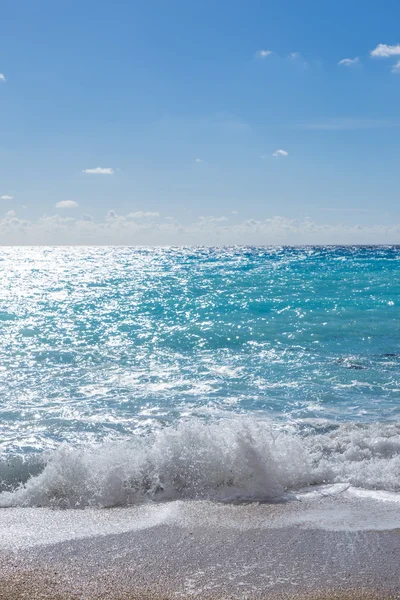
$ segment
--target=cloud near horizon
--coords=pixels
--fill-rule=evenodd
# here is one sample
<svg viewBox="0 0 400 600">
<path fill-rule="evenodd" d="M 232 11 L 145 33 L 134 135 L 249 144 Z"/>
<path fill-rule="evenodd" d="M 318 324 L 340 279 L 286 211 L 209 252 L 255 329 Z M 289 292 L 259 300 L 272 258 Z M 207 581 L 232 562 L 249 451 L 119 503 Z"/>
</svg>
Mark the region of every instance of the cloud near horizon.
<svg viewBox="0 0 400 600">
<path fill-rule="evenodd" d="M 160 213 L 159 212 L 141 211 L 136 211 L 138 212 L 129 213 L 127 216 L 128 218 L 135 219 L 152 218 L 156 218 L 160 217 Z"/>
<path fill-rule="evenodd" d="M 103 220 L 95 221 L 89 214 L 76 218 L 57 215 L 43 216 L 35 221 L 19 218 L 14 211 L 9 211 L 0 221 L 0 245 L 171 245 L 175 246 L 194 245 L 262 245 L 285 244 L 293 245 L 330 244 L 392 244 L 400 242 L 400 223 L 386 226 L 344 225 L 330 225 L 316 222 L 310 219 L 289 219 L 277 216 L 264 219 L 246 219 L 239 223 L 231 223 L 227 216 L 203 216 L 190 223 L 185 224 L 172 217 L 159 218 L 155 216 L 146 218 L 133 218 L 134 213 L 120 215 L 110 210 Z"/>
<path fill-rule="evenodd" d="M 78 203 L 72 200 L 64 200 L 56 203 L 56 208 L 61 209 L 69 209 L 76 208 L 79 206 Z"/>
<path fill-rule="evenodd" d="M 98 174 L 101 175 L 113 175 L 116 171 L 112 168 L 107 168 L 97 167 L 95 168 L 91 168 L 85 169 L 84 168 L 83 173 L 94 175 Z"/>
</svg>

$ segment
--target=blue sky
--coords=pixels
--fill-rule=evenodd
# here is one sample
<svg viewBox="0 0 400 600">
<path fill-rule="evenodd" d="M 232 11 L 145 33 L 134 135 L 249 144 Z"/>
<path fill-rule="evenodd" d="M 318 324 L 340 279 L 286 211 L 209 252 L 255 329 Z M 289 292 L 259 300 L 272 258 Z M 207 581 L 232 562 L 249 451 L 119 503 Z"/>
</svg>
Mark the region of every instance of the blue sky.
<svg viewBox="0 0 400 600">
<path fill-rule="evenodd" d="M 399 174 L 400 126 L 400 6 L 397 1 L 254 1 L 91 1 L 7 0 L 2 3 L 2 34 L 0 38 L 0 158 L 0 243 L 305 243 L 400 242 Z"/>
</svg>

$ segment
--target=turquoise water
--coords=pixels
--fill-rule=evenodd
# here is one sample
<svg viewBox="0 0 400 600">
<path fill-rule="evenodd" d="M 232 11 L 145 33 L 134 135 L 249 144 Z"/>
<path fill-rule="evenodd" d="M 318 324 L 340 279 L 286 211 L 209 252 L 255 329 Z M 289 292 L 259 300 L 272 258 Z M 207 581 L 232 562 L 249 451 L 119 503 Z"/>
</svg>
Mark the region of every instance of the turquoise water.
<svg viewBox="0 0 400 600">
<path fill-rule="evenodd" d="M 192 443 L 203 445 L 221 435 L 220 449 L 238 445 L 229 436 L 251 431 L 252 440 L 258 438 L 261 422 L 268 431 L 283 431 L 304 450 L 312 436 L 314 445 L 307 455 L 315 467 L 315 448 L 326 442 L 330 452 L 347 452 L 363 427 L 356 453 L 367 439 L 372 454 L 386 439 L 389 454 L 378 458 L 392 461 L 389 485 L 370 478 L 360 484 L 397 490 L 400 479 L 399 393 L 400 389 L 400 247 L 286 247 L 175 248 L 155 249 L 116 247 L 19 248 L 1 248 L 0 341 L 0 447 L 4 470 L 3 488 L 9 490 L 37 473 L 35 460 L 41 455 L 54 464 L 56 454 L 97 449 L 107 453 L 125 440 L 135 456 L 162 439 L 166 449 L 181 441 L 180 457 Z M 28 461 L 31 466 L 28 474 L 10 476 L 11 461 Z M 348 474 L 336 471 L 330 480 L 350 480 Z M 346 447 L 338 451 L 337 435 Z M 365 455 L 361 460 L 375 460 L 376 456 Z M 191 429 L 191 438 L 181 442 Z"/>
</svg>

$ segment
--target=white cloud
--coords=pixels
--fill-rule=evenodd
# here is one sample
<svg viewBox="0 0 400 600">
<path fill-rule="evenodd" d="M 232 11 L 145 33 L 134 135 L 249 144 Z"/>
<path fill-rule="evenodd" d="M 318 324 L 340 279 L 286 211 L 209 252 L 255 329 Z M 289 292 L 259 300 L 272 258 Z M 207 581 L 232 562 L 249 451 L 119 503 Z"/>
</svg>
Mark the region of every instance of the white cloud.
<svg viewBox="0 0 400 600">
<path fill-rule="evenodd" d="M 196 163 L 200 163 L 204 162 L 202 159 L 198 158 L 196 158 L 195 161 Z"/>
<path fill-rule="evenodd" d="M 394 73 L 400 73 L 400 61 L 399 61 L 392 67 L 391 71 Z"/>
<path fill-rule="evenodd" d="M 378 44 L 376 48 L 370 52 L 372 57 L 379 57 L 384 58 L 396 56 L 400 56 L 400 44 L 392 45 L 392 46 L 384 44 Z"/>
<path fill-rule="evenodd" d="M 115 171 L 113 168 L 104 168 L 99 167 L 95 168 L 84 169 L 82 173 L 90 174 L 109 175 L 113 175 Z"/>
<path fill-rule="evenodd" d="M 273 54 L 274 53 L 270 50 L 260 50 L 256 52 L 256 58 L 264 59 Z"/>
<path fill-rule="evenodd" d="M 157 218 L 161 216 L 159 212 L 155 212 L 137 211 L 138 212 L 130 213 L 126 217 L 133 219 L 153 218 Z"/>
<path fill-rule="evenodd" d="M 1 195 L 0 198 L 0 200 L 9 201 L 9 200 L 13 200 L 13 196 L 9 195 Z"/>
<path fill-rule="evenodd" d="M 4 74 L 2 73 L 0 73 L 0 82 L 6 83 L 6 78 Z"/>
<path fill-rule="evenodd" d="M 224 217 L 206 216 L 198 219 L 193 222 L 183 223 L 176 219 L 161 218 L 156 220 L 131 219 L 128 215 L 119 215 L 110 210 L 103 220 L 96 221 L 87 216 L 76 218 L 57 215 L 47 216 L 31 221 L 19 217 L 11 210 L 0 221 L 0 244 L 5 245 L 72 245 L 76 244 L 111 245 L 117 244 L 136 245 L 221 245 L 249 244 L 251 245 L 290 244 L 364 244 L 383 243 L 392 244 L 400 242 L 400 223 L 385 225 L 340 224 L 334 225 L 307 219 L 290 219 L 278 216 L 263 219 L 229 220 Z"/>
<path fill-rule="evenodd" d="M 228 220 L 227 217 L 223 216 L 219 217 L 211 216 L 201 216 L 200 215 L 199 220 L 202 224 L 207 223 L 207 224 L 214 223 L 223 222 Z"/>
<path fill-rule="evenodd" d="M 271 155 L 274 157 L 287 157 L 289 153 L 287 151 L 280 149 L 276 151 Z"/>
<path fill-rule="evenodd" d="M 56 208 L 61 209 L 69 209 L 76 208 L 79 206 L 78 203 L 72 200 L 65 200 L 57 202 L 56 207 Z"/>
<path fill-rule="evenodd" d="M 299 68 L 303 69 L 307 69 L 311 66 L 309 62 L 305 59 L 301 53 L 296 51 L 290 53 L 286 56 L 279 57 L 276 53 L 270 50 L 261 50 L 255 53 L 255 57 L 259 59 L 266 59 L 267 57 L 274 56 L 282 61 L 282 60 L 287 61 L 292 64 Z M 313 64 L 318 66 L 318 62 L 314 61 Z"/>
<path fill-rule="evenodd" d="M 340 66 L 351 67 L 356 66 L 360 64 L 360 60 L 359 57 L 355 57 L 354 59 L 346 58 L 339 61 L 338 64 Z"/>
<path fill-rule="evenodd" d="M 55 215 L 47 216 L 31 221 L 18 217 L 14 211 L 9 211 L 0 221 L 0 244 L 5 245 L 72 245 L 76 244 L 111 245 L 117 244 L 136 245 L 208 245 L 263 244 L 371 244 L 375 243 L 392 244 L 400 242 L 400 222 L 384 225 L 340 224 L 334 225 L 307 219 L 290 219 L 278 216 L 263 219 L 229 220 L 225 217 L 205 216 L 192 222 L 182 223 L 176 219 L 167 217 L 154 220 L 141 219 L 135 220 L 126 215 L 119 215 L 110 210 L 104 219 L 97 221 L 88 216 L 77 218 Z"/>
</svg>

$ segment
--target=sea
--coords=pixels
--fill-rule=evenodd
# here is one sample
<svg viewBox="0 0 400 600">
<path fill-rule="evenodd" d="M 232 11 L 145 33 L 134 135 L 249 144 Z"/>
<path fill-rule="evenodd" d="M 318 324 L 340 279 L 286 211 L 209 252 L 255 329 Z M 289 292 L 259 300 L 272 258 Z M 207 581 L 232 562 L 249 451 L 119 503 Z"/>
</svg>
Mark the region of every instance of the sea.
<svg viewBox="0 0 400 600">
<path fill-rule="evenodd" d="M 338 485 L 358 491 L 400 494 L 400 246 L 234 247 L 2 247 L 0 253 L 0 507 L 49 507 L 57 509 L 106 508 L 180 500 L 209 500 L 219 502 L 269 502 Z"/>
</svg>

